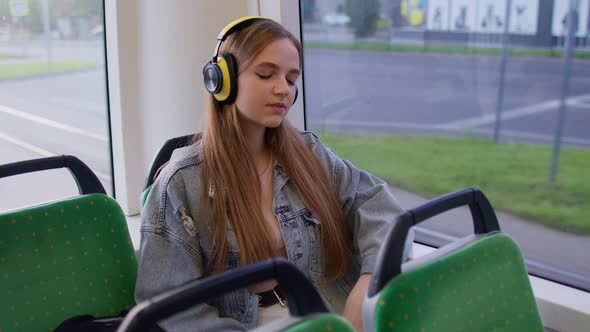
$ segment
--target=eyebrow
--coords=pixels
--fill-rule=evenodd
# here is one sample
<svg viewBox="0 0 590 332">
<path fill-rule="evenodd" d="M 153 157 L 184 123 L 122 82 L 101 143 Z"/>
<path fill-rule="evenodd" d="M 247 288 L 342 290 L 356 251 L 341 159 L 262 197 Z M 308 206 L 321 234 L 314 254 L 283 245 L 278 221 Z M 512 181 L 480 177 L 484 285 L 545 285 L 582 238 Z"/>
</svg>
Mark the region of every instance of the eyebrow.
<svg viewBox="0 0 590 332">
<path fill-rule="evenodd" d="M 265 67 L 269 67 L 275 69 L 279 69 L 279 66 L 271 62 L 263 62 L 256 65 L 255 66 L 256 68 Z M 300 74 L 300 70 L 298 69 L 290 69 L 288 73 L 296 74 L 298 75 Z"/>
</svg>

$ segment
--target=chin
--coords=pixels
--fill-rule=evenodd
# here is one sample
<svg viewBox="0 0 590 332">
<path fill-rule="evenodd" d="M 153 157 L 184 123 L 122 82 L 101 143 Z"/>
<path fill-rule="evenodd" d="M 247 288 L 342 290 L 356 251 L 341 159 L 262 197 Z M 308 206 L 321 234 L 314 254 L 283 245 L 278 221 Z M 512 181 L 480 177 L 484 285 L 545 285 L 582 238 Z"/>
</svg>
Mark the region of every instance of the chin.
<svg viewBox="0 0 590 332">
<path fill-rule="evenodd" d="M 271 121 L 267 122 L 265 126 L 268 128 L 276 128 L 280 126 L 282 124 L 283 120 L 284 119 L 281 119 L 277 121 Z"/>
</svg>

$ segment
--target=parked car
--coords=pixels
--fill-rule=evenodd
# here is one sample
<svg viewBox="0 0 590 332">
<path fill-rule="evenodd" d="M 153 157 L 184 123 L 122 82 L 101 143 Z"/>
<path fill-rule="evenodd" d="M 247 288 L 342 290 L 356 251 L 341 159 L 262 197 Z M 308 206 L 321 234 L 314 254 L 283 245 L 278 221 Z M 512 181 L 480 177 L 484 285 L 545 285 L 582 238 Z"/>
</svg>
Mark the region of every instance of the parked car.
<svg viewBox="0 0 590 332">
<path fill-rule="evenodd" d="M 350 21 L 350 17 L 347 15 L 343 13 L 326 13 L 322 18 L 322 22 L 325 24 L 330 25 L 343 26 L 347 25 Z"/>
</svg>

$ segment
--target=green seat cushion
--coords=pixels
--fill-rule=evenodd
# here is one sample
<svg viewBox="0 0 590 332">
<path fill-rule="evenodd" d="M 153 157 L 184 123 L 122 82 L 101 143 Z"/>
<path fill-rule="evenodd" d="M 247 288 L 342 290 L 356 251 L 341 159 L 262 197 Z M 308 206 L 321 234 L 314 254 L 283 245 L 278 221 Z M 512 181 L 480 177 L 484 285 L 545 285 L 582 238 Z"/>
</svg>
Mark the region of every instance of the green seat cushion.
<svg viewBox="0 0 590 332">
<path fill-rule="evenodd" d="M 375 311 L 374 321 L 375 331 L 544 331 L 520 250 L 514 241 L 501 232 L 478 240 L 457 251 L 397 276 L 381 291 Z"/>
<path fill-rule="evenodd" d="M 98 316 L 116 315 L 134 305 L 133 295 L 137 269 L 137 262 L 123 213 L 115 200 L 103 194 L 92 194 L 50 203 L 0 215 L 0 269 L 2 276 L 0 286 L 0 331 L 51 331 L 64 320 L 73 316 L 87 314 Z"/>
<path fill-rule="evenodd" d="M 334 314 L 329 314 L 319 314 L 304 320 L 284 330 L 286 332 L 349 332 L 354 332 L 354 328 L 345 319 L 338 315 Z"/>
</svg>

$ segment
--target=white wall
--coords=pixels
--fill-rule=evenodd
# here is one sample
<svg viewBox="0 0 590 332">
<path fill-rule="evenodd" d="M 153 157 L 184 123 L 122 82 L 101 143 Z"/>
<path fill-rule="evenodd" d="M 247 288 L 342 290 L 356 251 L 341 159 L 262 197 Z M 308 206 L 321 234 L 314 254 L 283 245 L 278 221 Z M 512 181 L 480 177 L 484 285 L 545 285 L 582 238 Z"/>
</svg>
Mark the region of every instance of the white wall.
<svg viewBox="0 0 590 332">
<path fill-rule="evenodd" d="M 107 63 L 110 121 L 112 137 L 115 190 L 117 200 L 126 214 L 136 213 L 139 205 L 135 195 L 141 187 L 142 180 L 136 169 L 143 157 L 143 150 L 141 146 L 139 121 L 140 117 L 140 102 L 139 69 L 138 62 L 139 56 L 138 23 L 137 0 L 118 1 L 114 0 L 105 0 L 105 6 Z"/>
<path fill-rule="evenodd" d="M 198 1 L 188 0 L 161 1 L 149 0 L 106 0 L 107 54 L 114 168 L 116 198 L 127 215 L 139 214 L 139 200 L 144 181 L 154 156 L 163 143 L 169 138 L 195 132 L 200 129 L 201 113 L 204 103 L 201 70 L 206 61 L 211 57 L 218 33 L 229 22 L 244 15 L 261 15 L 281 20 L 295 35 L 299 36 L 298 0 L 202 0 Z M 300 96 L 289 117 L 298 128 L 303 128 L 303 88 L 299 85 Z"/>
</svg>

